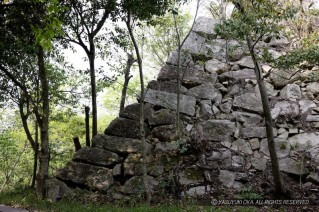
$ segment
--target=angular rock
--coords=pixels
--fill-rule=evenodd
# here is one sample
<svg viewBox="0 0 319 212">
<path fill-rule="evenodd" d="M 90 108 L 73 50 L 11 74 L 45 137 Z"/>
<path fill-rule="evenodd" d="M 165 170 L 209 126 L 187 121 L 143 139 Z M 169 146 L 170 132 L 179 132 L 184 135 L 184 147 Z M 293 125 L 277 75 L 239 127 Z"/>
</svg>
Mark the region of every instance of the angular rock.
<svg viewBox="0 0 319 212">
<path fill-rule="evenodd" d="M 121 191 L 125 194 L 135 194 L 133 195 L 141 194 L 145 193 L 145 189 L 144 185 L 143 176 L 135 176 L 131 178 L 122 186 Z M 155 189 L 159 184 L 159 182 L 154 178 L 150 176 L 147 176 L 147 180 L 149 187 L 150 191 L 153 193 Z"/>
<path fill-rule="evenodd" d="M 245 165 L 245 161 L 243 157 L 241 156 L 232 156 L 232 166 L 235 167 L 239 168 L 244 166 Z"/>
<path fill-rule="evenodd" d="M 112 172 L 113 176 L 118 176 L 122 175 L 122 164 L 116 164 L 113 169 Z"/>
<path fill-rule="evenodd" d="M 162 142 L 168 142 L 173 141 L 177 139 L 176 129 L 175 125 L 164 125 L 166 126 L 161 126 L 154 128 L 152 132 L 152 136 L 155 138 L 157 138 Z"/>
<path fill-rule="evenodd" d="M 298 176 L 308 174 L 309 172 L 309 171 L 306 167 L 305 169 L 305 164 L 302 164 L 301 161 L 297 161 L 291 158 L 285 158 L 280 160 L 279 161 L 279 167 L 281 171 L 291 174 L 298 175 Z"/>
<path fill-rule="evenodd" d="M 103 166 L 109 166 L 120 161 L 121 159 L 118 155 L 114 153 L 107 150 L 102 149 L 94 147 L 90 148 L 91 147 L 84 147 L 79 150 L 76 153 L 73 159 L 75 161 L 79 161 L 85 163 L 93 164 Z"/>
<path fill-rule="evenodd" d="M 232 103 L 233 103 L 232 99 L 231 99 L 226 102 L 220 105 L 219 107 L 222 112 L 228 114 L 231 112 L 232 107 Z"/>
<path fill-rule="evenodd" d="M 219 76 L 220 81 L 223 82 L 229 80 L 235 80 L 233 81 L 248 79 L 252 79 L 252 80 L 256 79 L 255 73 L 253 69 L 240 69 L 242 70 L 234 71 L 229 71 L 224 73 L 220 75 Z"/>
<path fill-rule="evenodd" d="M 148 120 L 150 125 L 153 126 L 170 125 L 175 123 L 176 121 L 176 115 L 171 110 L 167 109 L 162 109 L 160 110 L 155 112 L 153 116 Z"/>
<path fill-rule="evenodd" d="M 201 34 L 214 35 L 216 34 L 215 30 L 215 26 L 220 23 L 220 21 L 216 19 L 212 19 L 204 16 L 201 16 L 196 19 L 194 26 L 192 30 L 197 33 Z"/>
<path fill-rule="evenodd" d="M 120 112 L 120 117 L 134 120 L 139 121 L 140 117 L 140 105 L 139 103 L 135 103 L 130 105 L 129 105 L 124 108 L 123 111 Z M 144 109 L 144 119 L 147 120 L 153 115 L 154 111 L 150 106 L 149 104 L 145 104 Z"/>
<path fill-rule="evenodd" d="M 229 51 L 229 55 L 228 56 L 230 61 L 235 62 L 233 61 L 237 61 L 241 59 L 245 53 L 245 52 L 244 48 L 238 46 L 233 49 Z"/>
<path fill-rule="evenodd" d="M 249 142 L 252 149 L 253 150 L 259 149 L 260 147 L 260 143 L 258 138 L 252 138 L 254 139 L 250 139 Z"/>
<path fill-rule="evenodd" d="M 261 123 L 263 119 L 262 118 L 262 117 L 256 114 L 249 113 L 243 112 L 234 111 L 232 114 L 237 119 L 235 120 L 241 123 L 245 125 L 243 126 L 255 126 Z"/>
<path fill-rule="evenodd" d="M 186 192 L 187 196 L 192 197 L 194 197 L 206 194 L 207 193 L 207 189 L 206 186 L 196 186 L 198 187 L 193 187 L 187 190 Z"/>
<path fill-rule="evenodd" d="M 284 101 L 278 101 L 275 105 L 273 109 L 271 110 L 271 114 L 273 119 L 277 119 L 279 117 L 283 117 L 286 119 L 295 117 L 299 116 L 300 113 L 298 104 L 294 102 Z"/>
<path fill-rule="evenodd" d="M 194 62 L 192 58 L 190 53 L 186 51 L 181 51 L 180 58 L 180 65 L 183 66 L 193 66 L 194 64 Z M 177 66 L 178 64 L 178 52 L 176 51 L 172 51 L 174 52 L 171 52 L 166 62 L 166 63 L 170 65 L 174 65 Z"/>
<path fill-rule="evenodd" d="M 210 73 L 214 73 L 221 74 L 228 71 L 229 67 L 227 64 L 220 61 L 216 59 L 214 59 L 207 61 L 205 64 L 205 70 L 209 72 Z"/>
<path fill-rule="evenodd" d="M 220 96 L 220 91 L 217 89 L 215 89 L 214 85 L 210 84 L 204 84 L 197 86 L 190 89 L 189 89 L 187 94 L 196 98 L 197 99 L 205 99 L 214 100 L 219 94 Z"/>
<path fill-rule="evenodd" d="M 240 108 L 244 110 L 253 112 L 262 113 L 263 111 L 263 109 L 260 97 L 255 93 L 246 93 L 235 97 L 233 104 L 234 107 Z"/>
<path fill-rule="evenodd" d="M 306 117 L 306 121 L 311 122 L 319 122 L 319 115 L 309 115 Z"/>
<path fill-rule="evenodd" d="M 56 175 L 58 179 L 65 181 L 70 181 L 78 185 L 84 185 L 94 190 L 107 191 L 109 188 L 113 183 L 113 179 L 112 170 L 105 168 L 97 166 L 90 165 L 71 161 L 67 163 L 65 167 L 59 170 L 58 170 Z"/>
<path fill-rule="evenodd" d="M 288 140 L 291 145 L 293 151 L 298 151 L 307 150 L 319 145 L 319 133 L 301 133 L 303 134 L 298 134 L 289 138 L 289 140 Z"/>
<path fill-rule="evenodd" d="M 190 168 L 188 168 L 183 170 L 178 173 L 179 179 L 179 183 L 182 185 L 191 185 L 198 184 L 204 182 L 204 175 L 202 170 L 198 170 Z"/>
<path fill-rule="evenodd" d="M 190 68 L 181 67 L 180 72 L 180 79 L 182 79 L 182 84 L 188 87 L 191 87 L 205 83 L 211 84 L 215 84 L 215 83 L 217 79 L 217 75 L 216 73 L 212 73 L 210 74 L 194 67 Z M 169 65 L 162 67 L 159 74 L 157 79 L 160 81 L 171 81 L 176 82 L 177 80 L 177 68 L 174 66 L 167 66 Z"/>
<path fill-rule="evenodd" d="M 251 157 L 251 163 L 254 168 L 255 169 L 261 171 L 265 171 L 265 170 L 267 167 L 267 159 L 263 158 L 257 158 L 253 157 L 252 159 Z"/>
<path fill-rule="evenodd" d="M 121 137 L 110 136 L 102 134 L 97 134 L 99 135 L 94 136 L 92 140 L 92 147 L 102 148 L 108 150 L 112 152 L 121 153 L 138 153 L 143 152 L 143 146 L 141 140 L 134 139 Z M 153 146 L 147 143 L 146 142 L 147 152 L 150 152 Z"/>
<path fill-rule="evenodd" d="M 200 102 L 200 116 L 203 120 L 207 120 L 211 119 L 214 115 L 214 111 L 212 109 L 211 105 L 211 101 L 204 100 Z"/>
<path fill-rule="evenodd" d="M 153 80 L 149 82 L 147 88 L 149 89 L 162 91 L 170 93 L 177 93 L 177 83 L 173 82 L 169 82 L 169 81 L 164 82 Z M 181 88 L 180 93 L 185 94 L 187 93 L 187 88 L 181 85 Z"/>
<path fill-rule="evenodd" d="M 170 142 L 161 142 L 156 144 L 155 149 L 154 151 L 157 152 L 178 152 L 179 150 L 179 143 L 177 141 L 174 141 Z"/>
<path fill-rule="evenodd" d="M 232 144 L 232 150 L 234 145 L 235 148 L 236 146 L 236 150 L 244 153 L 247 154 L 251 155 L 253 153 L 250 145 L 248 141 L 241 139 L 239 139 L 235 141 Z"/>
<path fill-rule="evenodd" d="M 306 88 L 308 92 L 309 92 L 313 94 L 319 94 L 319 82 L 315 82 L 308 84 Z"/>
<path fill-rule="evenodd" d="M 295 84 L 289 84 L 285 86 L 280 92 L 280 96 L 287 99 L 292 100 L 300 99 L 302 96 L 301 91 L 299 85 Z"/>
<path fill-rule="evenodd" d="M 167 109 L 176 110 L 177 100 L 177 95 L 175 94 L 159 91 L 149 89 L 146 94 L 145 97 L 144 101 L 154 105 L 158 105 L 167 108 Z M 195 113 L 196 98 L 180 94 L 180 112 L 183 113 L 193 116 Z"/>
<path fill-rule="evenodd" d="M 289 156 L 291 150 L 291 146 L 289 142 L 286 140 L 275 138 L 275 141 L 274 141 L 277 154 L 277 157 L 280 158 L 284 158 Z M 267 156 L 270 157 L 270 155 L 268 147 L 268 143 L 267 139 L 263 139 L 261 142 L 260 147 L 260 152 L 261 152 Z"/>
<path fill-rule="evenodd" d="M 290 83 L 292 83 L 296 81 L 300 78 L 300 74 L 296 72 L 298 71 L 296 70 L 288 70 L 274 69 L 270 74 L 270 79 L 272 83 L 275 87 L 283 87 Z"/>
<path fill-rule="evenodd" d="M 229 188 L 233 187 L 236 177 L 236 173 L 228 170 L 220 170 L 219 179 L 223 184 L 224 185 Z"/>
<path fill-rule="evenodd" d="M 266 127 L 247 127 L 245 128 L 241 128 L 240 133 L 241 137 L 246 138 L 263 138 L 267 137 L 266 132 Z"/>
<path fill-rule="evenodd" d="M 301 114 L 308 112 L 310 112 L 310 109 L 315 108 L 316 108 L 316 104 L 313 101 L 309 100 L 300 100 L 299 102 L 300 110 Z"/>
<path fill-rule="evenodd" d="M 197 33 L 193 32 L 191 32 L 184 44 L 182 50 L 189 53 L 193 55 L 207 55 L 206 43 L 206 38 L 202 36 Z"/>
<path fill-rule="evenodd" d="M 318 164 L 319 164 L 319 145 L 316 146 L 308 150 L 307 149 L 307 153 L 309 153 L 311 160 Z"/>
<path fill-rule="evenodd" d="M 251 57 L 249 56 L 247 56 L 243 58 L 237 62 L 234 63 L 237 64 L 242 67 L 247 68 L 254 69 L 255 67 L 254 63 Z"/>
<path fill-rule="evenodd" d="M 71 192 L 71 191 L 67 186 L 66 184 L 61 181 L 60 181 L 55 178 L 51 178 L 46 181 L 46 187 L 47 195 L 46 197 L 49 202 L 54 203 L 56 202 L 64 197 L 68 196 Z"/>
<path fill-rule="evenodd" d="M 119 117 L 119 118 L 114 119 L 105 130 L 105 134 L 108 135 L 123 137 L 136 139 L 140 138 L 140 125 L 138 121 L 122 118 Z M 146 125 L 144 129 L 146 138 L 149 135 L 150 131 Z"/>
<path fill-rule="evenodd" d="M 230 141 L 231 139 L 231 137 L 234 133 L 236 128 L 235 123 L 227 120 L 210 120 L 202 122 L 201 122 L 197 125 L 202 128 L 203 135 L 202 135 L 204 140 L 215 141 L 223 142 L 224 141 Z"/>
</svg>

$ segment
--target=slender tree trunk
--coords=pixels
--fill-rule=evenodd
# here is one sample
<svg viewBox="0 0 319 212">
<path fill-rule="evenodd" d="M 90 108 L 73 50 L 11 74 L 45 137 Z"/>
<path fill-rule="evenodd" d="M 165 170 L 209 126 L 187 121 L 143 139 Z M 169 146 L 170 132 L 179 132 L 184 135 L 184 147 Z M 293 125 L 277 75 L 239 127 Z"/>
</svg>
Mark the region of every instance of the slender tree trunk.
<svg viewBox="0 0 319 212">
<path fill-rule="evenodd" d="M 142 59 L 140 54 L 138 45 L 131 27 L 131 18 L 130 13 L 128 13 L 128 17 L 126 23 L 129 33 L 130 36 L 136 52 L 137 59 L 139 70 L 141 88 L 140 101 L 140 121 L 139 119 L 140 127 L 140 133 L 141 139 L 143 146 L 143 171 L 144 185 L 147 199 L 147 203 L 150 204 L 151 202 L 151 192 L 149 188 L 147 176 L 147 160 L 146 162 L 147 154 L 146 150 L 147 151 L 145 135 L 144 124 L 144 99 L 145 95 L 144 84 L 144 78 L 143 74 Z"/>
<path fill-rule="evenodd" d="M 272 170 L 275 186 L 276 194 L 279 197 L 283 197 L 281 196 L 285 195 L 285 190 L 280 171 L 277 154 L 275 145 L 274 140 L 273 123 L 271 113 L 270 106 L 268 98 L 267 90 L 264 83 L 261 73 L 262 73 L 253 47 L 252 42 L 250 38 L 247 38 L 247 44 L 250 51 L 250 54 L 254 62 L 255 67 L 255 71 L 261 97 L 264 115 L 266 127 L 267 138 L 268 142 L 268 146 L 271 160 Z"/>
<path fill-rule="evenodd" d="M 123 110 L 125 106 L 126 96 L 129 82 L 131 78 L 130 73 L 131 67 L 134 63 L 135 62 L 132 54 L 127 53 L 128 58 L 127 61 L 125 72 L 124 79 L 124 83 L 122 91 L 120 107 L 120 112 L 123 111 Z"/>
<path fill-rule="evenodd" d="M 92 106 L 92 137 L 93 137 L 98 134 L 97 127 L 98 129 L 97 122 L 97 94 L 96 85 L 95 66 L 95 48 L 93 38 L 89 38 L 90 47 L 90 51 L 88 55 L 89 62 L 90 66 L 90 70 L 91 88 Z"/>
<path fill-rule="evenodd" d="M 34 155 L 33 172 L 32 180 L 31 185 L 30 187 L 33 188 L 35 187 L 36 178 L 38 162 L 38 158 L 39 144 L 39 139 L 38 124 L 36 120 L 35 122 L 35 144 Z"/>
<path fill-rule="evenodd" d="M 90 133 L 89 118 L 89 113 L 90 109 L 87 105 L 85 108 L 85 118 L 86 134 L 86 146 L 90 147 L 91 146 L 90 143 Z"/>
<path fill-rule="evenodd" d="M 73 140 L 74 145 L 75 149 L 75 153 L 76 152 L 81 149 L 81 145 L 80 142 L 79 137 L 74 137 Z"/>
<path fill-rule="evenodd" d="M 39 118 L 38 122 L 40 122 L 40 137 L 41 141 L 40 148 L 40 161 L 39 172 L 37 178 L 37 191 L 38 195 L 44 199 L 46 195 L 46 181 L 48 177 L 49 161 L 49 137 L 48 133 L 49 125 L 49 87 L 46 70 L 45 71 L 44 56 L 44 52 L 43 47 L 39 46 L 38 58 L 39 78 L 41 85 L 42 112 L 42 117 L 37 117 Z"/>
</svg>

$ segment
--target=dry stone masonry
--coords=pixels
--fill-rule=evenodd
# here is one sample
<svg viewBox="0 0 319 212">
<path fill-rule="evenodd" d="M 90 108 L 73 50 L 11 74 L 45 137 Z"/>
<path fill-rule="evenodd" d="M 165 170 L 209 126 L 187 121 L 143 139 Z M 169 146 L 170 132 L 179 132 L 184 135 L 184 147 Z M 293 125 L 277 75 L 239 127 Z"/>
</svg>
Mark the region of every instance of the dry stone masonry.
<svg viewBox="0 0 319 212">
<path fill-rule="evenodd" d="M 239 189 L 249 186 L 258 174 L 271 170 L 262 105 L 254 71 L 254 65 L 245 46 L 236 41 L 226 41 L 216 36 L 213 27 L 218 21 L 203 17 L 198 19 L 194 28 L 183 48 L 181 77 L 182 81 L 180 102 L 182 139 L 177 141 L 175 125 L 176 120 L 175 111 L 177 102 L 176 88 L 177 66 L 176 51 L 172 53 L 158 75 L 158 80 L 149 82 L 145 98 L 145 130 L 147 141 L 147 161 L 148 179 L 152 192 L 156 195 L 167 191 L 184 196 L 208 195 L 219 189 Z M 271 112 L 274 122 L 275 142 L 281 171 L 291 177 L 302 177 L 303 183 L 310 182 L 314 185 L 319 185 L 319 67 L 310 67 L 300 70 L 277 70 L 264 63 L 262 67 L 272 108 Z M 107 194 L 112 198 L 119 199 L 144 193 L 142 178 L 142 145 L 139 134 L 139 103 L 127 106 L 122 112 L 119 117 L 112 121 L 103 134 L 96 135 L 92 141 L 92 147 L 86 147 L 79 150 L 71 161 L 55 174 L 54 185 L 49 187 L 50 198 L 54 200 L 62 195 L 66 186 L 83 188 Z M 268 47 L 271 55 L 275 58 L 283 54 L 288 43 L 286 39 L 269 38 L 259 43 L 256 48 L 261 53 L 263 47 Z M 226 44 L 231 50 L 226 60 Z"/>
</svg>

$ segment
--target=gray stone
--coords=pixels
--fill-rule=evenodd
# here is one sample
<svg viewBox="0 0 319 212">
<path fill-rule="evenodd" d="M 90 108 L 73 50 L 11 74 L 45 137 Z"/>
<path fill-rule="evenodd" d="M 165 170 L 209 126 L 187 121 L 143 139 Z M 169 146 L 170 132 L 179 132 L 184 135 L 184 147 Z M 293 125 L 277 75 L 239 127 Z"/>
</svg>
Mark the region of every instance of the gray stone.
<svg viewBox="0 0 319 212">
<path fill-rule="evenodd" d="M 316 108 L 316 104 L 312 101 L 310 100 L 300 100 L 299 102 L 300 110 L 301 114 L 303 114 L 307 112 L 310 112 L 311 107 L 312 108 Z"/>
<path fill-rule="evenodd" d="M 219 109 L 218 111 L 213 111 L 211 105 L 211 101 L 205 100 L 204 100 L 200 102 L 200 117 L 204 120 L 208 120 L 214 117 L 214 113 L 215 115 L 218 114 Z"/>
<path fill-rule="evenodd" d="M 273 97 L 277 96 L 277 95 L 279 91 L 275 90 L 273 85 L 270 83 L 266 81 L 264 83 L 267 90 L 268 95 L 273 96 Z M 259 86 L 258 83 L 255 87 L 255 93 L 259 95 L 260 97 L 260 93 Z"/>
<path fill-rule="evenodd" d="M 255 67 L 254 63 L 251 57 L 249 56 L 247 56 L 243 58 L 237 62 L 234 63 L 237 64 L 242 67 L 247 68 L 254 69 Z"/>
<path fill-rule="evenodd" d="M 204 140 L 217 141 L 221 142 L 226 140 L 230 141 L 231 140 L 231 136 L 234 134 L 236 126 L 235 127 L 235 123 L 227 120 L 207 120 L 209 121 L 200 122 L 198 125 L 202 128 L 203 132 L 203 138 Z"/>
<path fill-rule="evenodd" d="M 229 71 L 224 73 L 220 75 L 219 76 L 220 81 L 223 82 L 229 80 L 235 80 L 233 81 L 248 79 L 256 79 L 256 77 L 255 73 L 253 69 L 240 69 L 242 70 L 234 71 Z"/>
<path fill-rule="evenodd" d="M 246 93 L 235 97 L 233 105 L 235 107 L 240 108 L 244 110 L 253 112 L 262 113 L 263 111 L 263 109 L 260 97 L 255 93 Z"/>
<path fill-rule="evenodd" d="M 232 62 L 240 60 L 243 56 L 245 52 L 244 48 L 238 46 L 236 47 L 235 47 L 229 51 L 229 55 L 228 56 L 230 61 L 232 61 Z"/>
<path fill-rule="evenodd" d="M 167 108 L 167 109 L 176 110 L 177 100 L 177 95 L 175 94 L 159 91 L 149 89 L 146 94 L 145 97 L 144 101 L 154 105 L 158 105 Z M 196 98 L 180 94 L 180 112 L 183 113 L 193 116 L 195 113 Z"/>
<path fill-rule="evenodd" d="M 194 65 L 193 58 L 192 60 L 191 54 L 190 54 L 186 51 L 181 51 L 180 56 L 180 65 L 183 66 L 190 66 Z M 172 51 L 169 56 L 166 62 L 167 64 L 172 65 L 178 66 L 178 52 L 176 51 Z"/>
<path fill-rule="evenodd" d="M 189 36 L 186 40 L 183 46 L 182 50 L 191 54 L 196 55 L 207 55 L 206 42 L 205 44 L 206 40 L 205 37 L 201 36 L 197 33 L 193 32 L 191 32 Z"/>
<path fill-rule="evenodd" d="M 119 117 L 119 118 L 114 119 L 105 130 L 105 134 L 108 135 L 123 137 L 136 139 L 140 138 L 140 125 L 138 121 L 122 118 Z M 146 137 L 149 135 L 150 131 L 146 125 L 145 126 L 145 135 Z"/>
<path fill-rule="evenodd" d="M 153 116 L 148 120 L 150 125 L 152 126 L 169 125 L 174 124 L 176 121 L 176 115 L 171 110 L 167 109 L 162 109 L 160 110 L 155 112 Z"/>
<path fill-rule="evenodd" d="M 205 182 L 204 181 L 204 175 L 202 170 L 192 169 L 193 168 L 189 168 L 182 170 L 178 173 L 179 179 L 179 183 L 182 185 L 194 185 Z"/>
<path fill-rule="evenodd" d="M 266 127 L 244 127 L 246 128 L 241 128 L 241 129 L 240 133 L 243 138 L 263 138 L 267 137 L 266 132 Z"/>
<path fill-rule="evenodd" d="M 309 92 L 313 94 L 319 94 L 319 82 L 315 82 L 308 84 L 306 88 L 308 92 Z"/>
<path fill-rule="evenodd" d="M 89 165 L 87 164 L 70 161 L 66 165 L 63 169 L 58 170 L 56 175 L 58 179 L 65 181 L 70 181 L 76 184 L 80 185 L 84 185 L 94 190 L 107 191 L 113 183 L 113 179 L 112 170 L 98 166 Z"/>
<path fill-rule="evenodd" d="M 316 146 L 308 150 L 307 149 L 307 153 L 309 153 L 311 160 L 318 164 L 319 164 L 319 145 Z"/>
<path fill-rule="evenodd" d="M 186 195 L 190 197 L 194 197 L 206 194 L 206 190 L 207 190 L 206 186 L 195 186 L 197 187 L 193 187 L 189 189 L 186 191 Z"/>
<path fill-rule="evenodd" d="M 153 80 L 149 82 L 147 88 L 149 89 L 162 91 L 170 93 L 177 93 L 177 83 L 175 82 L 166 81 L 162 82 L 160 81 Z M 187 93 L 187 88 L 181 85 L 180 93 L 185 94 Z"/>
<path fill-rule="evenodd" d="M 176 140 L 177 138 L 176 128 L 175 125 L 166 125 L 162 126 L 159 126 L 153 129 L 152 134 L 153 137 L 158 139 L 162 142 L 168 142 Z"/>
<path fill-rule="evenodd" d="M 214 59 L 207 61 L 205 64 L 205 70 L 209 72 L 210 73 L 214 73 L 221 74 L 228 71 L 229 67 L 227 64 L 220 61 L 216 59 Z"/>
<path fill-rule="evenodd" d="M 300 99 L 302 97 L 301 92 L 299 85 L 295 84 L 289 84 L 285 86 L 280 92 L 280 96 L 284 98 L 291 99 L 289 100 Z"/>
<path fill-rule="evenodd" d="M 140 117 L 140 105 L 139 103 L 135 103 L 130 105 L 129 105 L 124 108 L 123 111 L 120 112 L 120 117 L 134 120 L 139 121 Z M 149 119 L 152 115 L 154 111 L 153 110 L 150 106 L 151 105 L 145 104 L 144 107 L 144 118 L 145 120 Z"/>
<path fill-rule="evenodd" d="M 232 114 L 236 119 L 236 121 L 237 121 L 244 124 L 244 126 L 255 126 L 261 123 L 263 119 L 259 115 L 250 113 L 234 111 Z"/>
<path fill-rule="evenodd" d="M 224 103 L 219 105 L 220 110 L 224 113 L 229 114 L 231 112 L 232 106 L 232 99 Z"/>
<path fill-rule="evenodd" d="M 283 87 L 288 84 L 296 81 L 300 78 L 300 74 L 296 72 L 298 71 L 296 70 L 288 70 L 274 69 L 270 74 L 270 79 L 272 83 L 275 87 Z"/>
<path fill-rule="evenodd" d="M 279 161 L 279 167 L 281 171 L 291 174 L 298 175 L 304 175 L 309 173 L 309 171 L 306 167 L 305 169 L 305 164 L 302 164 L 301 161 L 297 162 L 297 161 L 291 158 L 285 158 L 280 160 Z"/>
<path fill-rule="evenodd" d="M 245 165 L 245 161 L 243 157 L 241 156 L 232 156 L 232 166 L 235 167 L 240 168 L 238 167 L 243 167 Z"/>
<path fill-rule="evenodd" d="M 250 139 L 249 142 L 252 149 L 253 150 L 259 149 L 260 147 L 260 143 L 258 138 L 252 138 L 254 139 Z"/>
<path fill-rule="evenodd" d="M 214 35 L 216 34 L 215 30 L 215 26 L 220 23 L 220 21 L 216 19 L 212 19 L 204 16 L 201 16 L 196 19 L 194 26 L 192 30 L 197 33 L 201 34 Z"/>
<path fill-rule="evenodd" d="M 234 184 L 236 177 L 236 173 L 228 170 L 220 170 L 219 179 L 223 184 L 224 185 L 229 188 L 232 188 Z"/>
<path fill-rule="evenodd" d="M 319 175 L 318 171 L 316 172 L 312 172 L 308 175 L 307 179 L 310 181 L 315 182 L 313 183 L 319 184 Z"/>
<path fill-rule="evenodd" d="M 94 147 L 90 148 L 91 147 L 84 147 L 79 150 L 76 153 L 73 159 L 74 161 L 78 161 L 86 163 L 98 165 L 103 166 L 107 166 L 112 165 L 115 163 L 119 162 L 121 159 L 118 155 L 114 153 L 107 150 L 102 149 Z"/>
<path fill-rule="evenodd" d="M 251 157 L 251 163 L 254 168 L 255 169 L 261 171 L 265 171 L 265 170 L 267 167 L 267 159 L 263 158 L 257 158 L 253 157 L 252 159 Z"/>
<path fill-rule="evenodd" d="M 144 185 L 143 176 L 135 176 L 131 178 L 122 186 L 121 191 L 125 194 L 132 194 L 136 195 L 137 194 L 141 194 L 145 193 L 145 189 Z M 147 181 L 149 188 L 152 193 L 156 190 L 155 189 L 159 184 L 159 182 L 154 178 L 150 176 L 147 176 Z"/>
<path fill-rule="evenodd" d="M 291 146 L 289 142 L 287 140 L 275 138 L 274 144 L 275 142 L 275 148 L 277 153 L 277 157 L 280 158 L 284 158 L 289 156 L 291 150 Z M 268 147 L 268 143 L 267 139 L 263 139 L 261 142 L 260 147 L 260 152 L 264 153 L 265 155 L 269 157 L 270 155 Z"/>
<path fill-rule="evenodd" d="M 183 85 L 192 87 L 198 85 L 205 83 L 211 84 L 215 84 L 217 79 L 217 73 L 212 73 L 210 74 L 202 70 L 195 67 L 188 68 L 184 67 L 180 67 L 180 78 L 181 79 Z M 171 66 L 167 65 L 162 67 L 159 74 L 157 79 L 160 81 L 170 81 L 177 82 L 177 67 L 175 66 Z"/>
<path fill-rule="evenodd" d="M 155 152 L 178 152 L 179 150 L 179 145 L 177 141 L 173 141 L 171 142 L 161 142 L 156 144 L 155 148 Z"/>
<path fill-rule="evenodd" d="M 278 117 L 291 118 L 299 116 L 300 112 L 298 104 L 294 102 L 284 101 L 278 101 L 275 105 L 273 109 L 271 110 L 271 114 L 273 119 L 277 119 Z"/>
<path fill-rule="evenodd" d="M 214 85 L 210 84 L 204 84 L 197 86 L 190 89 L 189 89 L 187 94 L 196 98 L 197 99 L 205 99 L 214 100 L 220 93 L 221 92 L 217 89 L 215 89 Z"/>
<path fill-rule="evenodd" d="M 273 37 L 270 42 L 269 45 L 272 47 L 279 48 L 283 48 L 287 47 L 290 43 L 287 38 L 283 37 L 278 39 L 274 37 Z"/>
<path fill-rule="evenodd" d="M 46 181 L 46 191 L 47 189 L 46 197 L 49 202 L 54 203 L 66 196 L 68 196 L 71 192 L 71 191 L 67 186 L 66 184 L 61 181 L 60 181 L 55 178 L 51 178 Z M 0 206 L 0 210 L 1 212 L 1 208 Z"/>
<path fill-rule="evenodd" d="M 96 147 L 105 149 L 113 152 L 124 153 L 136 153 L 143 152 L 143 146 L 141 140 L 134 139 L 121 137 L 110 136 L 102 134 L 97 134 L 99 135 L 94 136 L 92 140 L 92 147 Z M 146 142 L 147 152 L 150 152 L 153 146 L 147 143 Z"/>
<path fill-rule="evenodd" d="M 306 121 L 311 122 L 319 122 L 319 115 L 309 115 L 306 117 Z"/>
<path fill-rule="evenodd" d="M 253 153 L 250 145 L 248 141 L 241 139 L 239 139 L 235 141 L 232 144 L 232 149 L 234 145 L 235 146 L 237 151 L 243 152 L 243 153 L 251 155 Z"/>
<path fill-rule="evenodd" d="M 289 138 L 289 143 L 291 144 L 292 150 L 297 151 L 301 151 L 310 149 L 318 145 L 319 145 L 319 134 L 317 133 L 301 133 L 303 134 L 298 134 L 294 136 Z"/>
<path fill-rule="evenodd" d="M 112 172 L 113 176 L 118 176 L 122 175 L 122 164 L 116 164 L 113 169 Z"/>
</svg>

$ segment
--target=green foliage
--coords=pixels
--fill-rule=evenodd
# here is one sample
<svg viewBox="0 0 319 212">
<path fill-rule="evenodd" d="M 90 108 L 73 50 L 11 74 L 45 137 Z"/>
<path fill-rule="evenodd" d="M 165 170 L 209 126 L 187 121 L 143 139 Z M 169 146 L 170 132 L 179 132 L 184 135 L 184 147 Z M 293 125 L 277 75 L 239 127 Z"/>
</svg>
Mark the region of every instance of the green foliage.
<svg viewBox="0 0 319 212">
<path fill-rule="evenodd" d="M 258 200 L 263 199 L 263 196 L 255 191 L 254 190 L 252 187 L 246 187 L 241 190 L 241 193 L 235 196 L 236 199 L 254 200 Z"/>
</svg>

